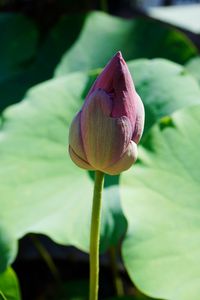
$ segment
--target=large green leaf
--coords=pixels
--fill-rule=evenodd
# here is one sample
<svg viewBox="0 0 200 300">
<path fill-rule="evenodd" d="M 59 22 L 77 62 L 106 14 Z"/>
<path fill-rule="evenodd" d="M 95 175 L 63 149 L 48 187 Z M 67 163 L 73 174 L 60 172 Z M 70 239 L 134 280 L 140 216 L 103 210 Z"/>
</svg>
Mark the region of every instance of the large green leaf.
<svg viewBox="0 0 200 300">
<path fill-rule="evenodd" d="M 11 234 L 9 229 L 6 225 L 6 227 L 3 226 L 3 222 L 0 222 L 1 223 L 0 226 L 0 273 L 6 269 L 9 265 L 11 263 L 12 263 L 14 258 L 15 258 L 17 250 L 17 243 L 15 237 Z M 1 199 L 0 201 L 1 203 Z"/>
<path fill-rule="evenodd" d="M 0 292 L 0 300 L 7 300 L 7 299 L 1 291 Z"/>
<path fill-rule="evenodd" d="M 25 65 L 30 63 L 30 61 L 34 56 L 36 52 L 37 47 L 38 33 L 34 24 L 27 18 L 21 14 L 1 13 L 0 16 L 0 46 L 1 44 L 0 53 L 0 71 L 1 69 L 0 78 L 0 82 L 13 75 L 16 74 L 23 69 Z"/>
<path fill-rule="evenodd" d="M 32 86 L 47 79 L 51 78 L 55 67 L 59 61 L 61 56 L 73 43 L 80 30 L 85 17 L 83 14 L 62 17 L 54 27 L 50 31 L 47 36 L 38 43 L 38 33 L 34 24 L 27 20 L 24 16 L 16 14 L 9 15 L 0 14 L 0 44 L 2 45 L 0 53 L 0 67 L 1 71 L 0 78 L 0 111 L 7 106 L 21 100 L 27 90 Z"/>
<path fill-rule="evenodd" d="M 73 245 L 88 252 L 91 204 L 93 185 L 93 173 L 88 173 L 75 166 L 71 161 L 67 152 L 67 140 L 69 125 L 75 114 L 80 108 L 94 76 L 86 73 L 75 73 L 42 84 L 30 90 L 24 101 L 7 109 L 3 114 L 0 135 L 0 203 L 1 207 L 0 214 L 0 228 L 10 234 L 12 240 L 18 239 L 29 232 L 38 232 L 48 235 L 58 243 Z M 140 91 L 147 110 L 147 124 L 152 125 L 156 118 L 167 115 L 182 106 L 194 104 L 200 101 L 200 94 L 199 87 L 195 80 L 184 74 L 182 68 L 175 64 L 162 60 L 149 61 L 145 60 L 130 64 L 130 70 L 134 73 L 136 88 Z M 126 222 L 121 209 L 118 184 L 119 176 L 107 177 L 103 205 L 103 213 L 101 233 L 101 250 L 103 251 L 111 245 L 115 245 L 126 230 Z M 162 94 L 170 93 L 168 99 L 165 94 L 162 102 L 157 103 Z M 7 248 L 7 241 L 0 242 L 0 247 Z M 9 241 L 9 257 L 14 255 Z M 0 263 L 4 265 L 8 263 L 6 256 Z M 172 92 L 176 87 L 180 87 L 177 91 Z M 163 76 L 169 80 L 163 80 Z M 182 78 L 182 85 L 179 79 Z M 180 92 L 181 88 L 184 92 Z"/>
<path fill-rule="evenodd" d="M 26 17 L 20 14 L 14 13 L 1 13 L 0 16 L 0 69 L 0 111 L 10 103 L 13 103 L 13 98 L 17 97 L 17 93 L 18 89 L 23 89 L 24 82 L 18 82 L 14 88 L 13 84 L 13 79 L 18 78 L 32 63 L 37 51 L 38 37 L 38 32 L 36 27 L 34 23 Z"/>
<path fill-rule="evenodd" d="M 199 86 L 192 76 L 181 66 L 175 63 L 162 59 L 154 59 L 152 60 L 142 59 L 129 63 L 129 67 L 133 77 L 138 92 L 145 104 L 145 112 L 146 116 L 145 123 L 145 132 L 161 117 L 169 115 L 176 110 L 189 105 L 200 102 Z"/>
<path fill-rule="evenodd" d="M 193 75 L 198 81 L 200 84 L 200 56 L 196 56 L 198 57 L 193 58 L 187 62 L 185 66 L 192 75 L 193 73 Z"/>
<path fill-rule="evenodd" d="M 69 125 L 76 111 L 80 109 L 83 94 L 89 78 L 86 74 L 75 74 L 68 77 L 43 84 L 30 91 L 25 101 L 5 111 L 3 116 L 2 129 L 0 136 L 1 143 L 0 196 L 0 201 L 2 208 L 0 212 L 0 227 L 6 228 L 11 235 L 18 239 L 28 232 L 41 232 L 48 235 L 58 242 L 64 244 L 72 244 L 83 250 L 88 250 L 88 246 L 91 203 L 93 187 L 91 175 L 75 166 L 71 161 L 67 152 L 67 139 Z M 106 188 L 103 211 L 102 228 L 102 250 L 106 249 L 110 244 L 115 244 L 126 228 L 126 222 L 121 212 L 117 186 Z M 8 246 L 2 242 L 1 248 Z M 7 263 L 2 259 L 1 265 Z M 110 196 L 114 194 L 114 199 Z"/>
<path fill-rule="evenodd" d="M 106 14 L 98 12 L 94 12 L 89 15 L 81 33 L 75 44 L 72 47 L 64 56 L 56 71 L 56 75 L 60 76 L 73 71 L 93 69 L 103 67 L 114 53 L 121 50 L 126 60 L 129 60 L 137 58 L 147 58 L 162 57 L 170 59 L 179 63 L 183 63 L 196 54 L 197 52 L 193 44 L 189 41 L 185 35 L 159 22 L 146 19 L 126 20 L 110 16 Z"/>
<path fill-rule="evenodd" d="M 18 280 L 16 275 L 12 268 L 8 268 L 4 273 L 0 274 L 0 300 L 21 300 L 20 291 Z"/>
<path fill-rule="evenodd" d="M 200 34 L 200 22 L 199 18 L 200 12 L 200 8 L 199 4 L 194 5 L 194 2 L 193 5 L 173 5 L 166 7 L 167 6 L 163 7 L 162 6 L 158 7 L 153 7 L 148 10 L 148 14 L 152 17 L 158 20 L 160 20 L 179 27 L 192 32 L 196 34 Z"/>
<path fill-rule="evenodd" d="M 56 66 L 60 60 L 62 54 L 68 50 L 75 41 L 81 29 L 86 17 L 86 14 L 71 14 L 73 15 L 62 16 L 59 20 L 51 30 L 44 41 L 38 54 L 36 63 L 38 68 L 40 67 L 43 71 L 43 75 L 49 76 L 49 74 L 52 75 Z M 39 76 L 39 71 L 38 74 Z"/>
<path fill-rule="evenodd" d="M 195 106 L 175 113 L 168 124 L 161 122 L 152 129 L 145 138 L 144 147 L 140 147 L 140 157 L 141 163 L 122 175 L 122 204 L 128 223 L 128 231 L 123 246 L 123 258 L 130 277 L 141 290 L 152 297 L 158 297 L 170 300 L 198 300 L 200 293 L 200 269 L 199 265 L 200 255 L 199 251 L 200 245 L 200 144 L 199 136 L 200 132 L 200 106 Z"/>
</svg>

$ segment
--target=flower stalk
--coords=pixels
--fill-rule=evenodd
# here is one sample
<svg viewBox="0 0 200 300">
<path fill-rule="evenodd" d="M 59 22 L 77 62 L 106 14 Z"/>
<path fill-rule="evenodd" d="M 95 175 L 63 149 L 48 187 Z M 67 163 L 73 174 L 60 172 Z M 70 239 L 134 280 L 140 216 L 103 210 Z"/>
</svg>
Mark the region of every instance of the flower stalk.
<svg viewBox="0 0 200 300">
<path fill-rule="evenodd" d="M 97 300 L 98 298 L 99 280 L 99 255 L 100 233 L 100 227 L 101 215 L 102 197 L 102 193 L 104 181 L 104 173 L 100 171 L 96 171 L 95 174 L 95 181 L 93 197 L 92 216 L 91 221 L 90 242 L 90 286 L 89 299 L 92 300 Z"/>
</svg>

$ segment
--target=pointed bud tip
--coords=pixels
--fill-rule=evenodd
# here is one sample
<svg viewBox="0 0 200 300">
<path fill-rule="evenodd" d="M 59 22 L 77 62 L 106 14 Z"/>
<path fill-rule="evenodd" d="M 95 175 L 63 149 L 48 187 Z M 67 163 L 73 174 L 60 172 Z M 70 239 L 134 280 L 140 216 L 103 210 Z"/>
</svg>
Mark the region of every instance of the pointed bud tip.
<svg viewBox="0 0 200 300">
<path fill-rule="evenodd" d="M 113 58 L 116 58 L 120 60 L 124 60 L 122 55 L 121 51 L 118 51 L 114 56 Z"/>
<path fill-rule="evenodd" d="M 113 58 L 115 59 L 121 64 L 125 65 L 125 61 L 122 55 L 121 51 L 118 51 L 114 56 Z"/>
<path fill-rule="evenodd" d="M 122 54 L 121 51 L 119 51 L 114 55 L 120 58 L 122 58 Z"/>
</svg>

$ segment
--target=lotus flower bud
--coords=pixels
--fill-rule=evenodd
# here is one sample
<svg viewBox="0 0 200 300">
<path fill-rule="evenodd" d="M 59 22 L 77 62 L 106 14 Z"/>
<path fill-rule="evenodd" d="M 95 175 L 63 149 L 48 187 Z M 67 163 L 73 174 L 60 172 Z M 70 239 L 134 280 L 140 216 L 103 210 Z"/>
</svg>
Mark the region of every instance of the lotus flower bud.
<svg viewBox="0 0 200 300">
<path fill-rule="evenodd" d="M 86 98 L 81 110 L 75 117 L 71 125 L 69 136 L 69 151 L 71 158 L 75 164 L 84 169 L 89 170 L 98 170 L 111 175 L 115 175 L 130 168 L 137 158 L 137 145 L 142 135 L 144 124 L 144 108 L 141 100 L 135 90 L 131 75 L 125 62 L 119 51 L 106 66 L 91 88 Z"/>
</svg>

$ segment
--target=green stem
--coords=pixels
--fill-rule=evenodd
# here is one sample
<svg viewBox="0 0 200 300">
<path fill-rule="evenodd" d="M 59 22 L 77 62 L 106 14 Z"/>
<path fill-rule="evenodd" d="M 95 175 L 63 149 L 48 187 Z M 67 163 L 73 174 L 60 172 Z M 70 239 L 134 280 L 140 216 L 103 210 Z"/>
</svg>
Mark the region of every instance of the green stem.
<svg viewBox="0 0 200 300">
<path fill-rule="evenodd" d="M 7 300 L 7 299 L 1 291 L 0 292 L 0 300 Z"/>
<path fill-rule="evenodd" d="M 29 235 L 35 247 L 45 262 L 49 269 L 56 282 L 59 284 L 61 279 L 60 280 L 60 275 L 58 270 L 52 258 L 46 249 L 36 236 L 33 234 L 31 234 Z"/>
<path fill-rule="evenodd" d="M 116 248 L 113 246 L 109 248 L 110 262 L 111 267 L 112 271 L 113 279 L 114 284 L 117 296 L 119 297 L 124 296 L 124 290 L 123 283 L 120 276 L 118 269 L 117 263 L 117 259 Z"/>
<path fill-rule="evenodd" d="M 99 276 L 99 254 L 100 232 L 100 226 L 101 212 L 102 194 L 104 179 L 104 173 L 100 172 L 101 171 L 96 171 L 95 176 L 95 181 L 93 197 L 92 216 L 91 221 L 90 242 L 90 294 L 89 299 L 92 300 L 97 300 L 98 298 Z"/>
</svg>

